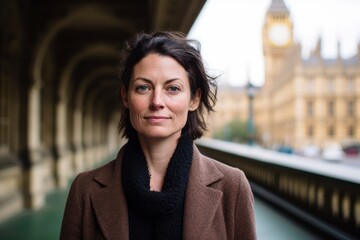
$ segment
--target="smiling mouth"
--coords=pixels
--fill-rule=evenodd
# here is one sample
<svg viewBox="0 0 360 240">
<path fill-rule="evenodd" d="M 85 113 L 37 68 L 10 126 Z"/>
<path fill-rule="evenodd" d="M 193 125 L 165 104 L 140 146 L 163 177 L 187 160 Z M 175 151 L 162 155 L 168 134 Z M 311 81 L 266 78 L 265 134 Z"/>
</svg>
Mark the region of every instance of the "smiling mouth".
<svg viewBox="0 0 360 240">
<path fill-rule="evenodd" d="M 143 118 L 151 120 L 153 119 L 155 120 L 160 119 L 158 120 L 163 119 L 170 119 L 170 117 L 160 116 L 148 116 Z"/>
</svg>

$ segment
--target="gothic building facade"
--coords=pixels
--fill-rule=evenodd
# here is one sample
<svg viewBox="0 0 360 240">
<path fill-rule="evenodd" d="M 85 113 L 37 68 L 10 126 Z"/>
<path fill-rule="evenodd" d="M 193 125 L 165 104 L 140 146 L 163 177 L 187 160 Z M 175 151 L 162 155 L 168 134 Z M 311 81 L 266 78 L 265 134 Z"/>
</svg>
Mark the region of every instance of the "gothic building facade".
<svg viewBox="0 0 360 240">
<path fill-rule="evenodd" d="M 319 39 L 315 48 L 308 58 L 302 58 L 302 45 L 294 40 L 294 27 L 290 12 L 283 0 L 272 0 L 264 18 L 263 31 L 264 76 L 264 84 L 254 97 L 254 118 L 257 140 L 260 144 L 269 147 L 283 144 L 298 148 L 311 144 L 323 147 L 335 143 L 340 144 L 360 140 L 360 44 L 356 54 L 350 58 L 343 58 L 338 48 L 338 55 L 335 59 L 324 58 L 321 53 L 321 39 Z M 217 112 L 211 121 L 214 122 L 214 129 L 224 125 L 225 110 L 234 112 L 233 116 L 247 121 L 249 112 L 249 104 L 245 89 L 237 89 L 221 88 L 218 101 Z M 231 111 L 228 106 L 231 101 L 235 103 Z"/>
<path fill-rule="evenodd" d="M 324 58 L 321 54 L 321 39 L 319 39 L 315 48 L 308 58 L 304 59 L 301 54 L 301 43 L 294 42 L 293 33 L 293 24 L 291 20 L 290 13 L 283 0 L 273 0 L 266 14 L 263 29 L 263 48 L 265 64 L 265 83 L 255 100 L 255 120 L 260 140 L 265 144 L 286 144 L 297 148 L 305 145 L 312 144 L 322 147 L 335 143 L 342 144 L 360 139 L 360 44 L 356 54 L 350 58 L 343 58 L 340 53 L 340 44 L 338 44 L 338 56 L 334 59 Z"/>
</svg>

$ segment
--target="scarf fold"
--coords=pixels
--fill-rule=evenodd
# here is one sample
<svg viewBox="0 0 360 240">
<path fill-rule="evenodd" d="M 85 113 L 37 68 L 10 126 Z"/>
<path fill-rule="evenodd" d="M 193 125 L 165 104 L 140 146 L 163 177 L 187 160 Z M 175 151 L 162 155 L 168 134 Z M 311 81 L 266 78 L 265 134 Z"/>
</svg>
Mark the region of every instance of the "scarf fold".
<svg viewBox="0 0 360 240">
<path fill-rule="evenodd" d="M 182 239 L 182 232 L 185 192 L 186 192 L 193 153 L 193 139 L 188 135 L 183 135 L 179 140 L 178 144 L 169 163 L 164 180 L 162 192 L 150 191 L 150 178 L 146 160 L 137 137 L 128 141 L 126 145 L 122 167 L 123 185 L 128 205 L 131 210 L 136 212 L 141 216 L 147 219 L 151 219 L 151 223 L 154 224 L 154 239 Z M 130 240 L 133 233 L 137 229 L 132 229 L 130 225 Z"/>
</svg>

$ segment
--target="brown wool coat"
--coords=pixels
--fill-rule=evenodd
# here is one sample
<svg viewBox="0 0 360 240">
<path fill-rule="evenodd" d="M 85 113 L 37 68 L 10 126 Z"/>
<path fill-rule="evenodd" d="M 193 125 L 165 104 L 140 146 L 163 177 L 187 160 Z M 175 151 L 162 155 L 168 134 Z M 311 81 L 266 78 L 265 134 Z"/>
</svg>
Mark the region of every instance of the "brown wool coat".
<svg viewBox="0 0 360 240">
<path fill-rule="evenodd" d="M 253 196 L 247 180 L 243 172 L 238 169 L 230 167 L 204 156 L 194 147 L 193 161 L 190 172 L 188 186 L 185 198 L 183 234 L 184 240 L 207 240 L 256 239 L 255 222 L 253 208 Z M 128 216 L 126 200 L 122 190 L 121 175 L 120 171 L 123 153 L 123 148 L 119 153 L 117 159 L 100 168 L 78 175 L 71 187 L 66 206 L 60 236 L 60 240 L 81 239 L 115 239 L 128 240 Z"/>
</svg>

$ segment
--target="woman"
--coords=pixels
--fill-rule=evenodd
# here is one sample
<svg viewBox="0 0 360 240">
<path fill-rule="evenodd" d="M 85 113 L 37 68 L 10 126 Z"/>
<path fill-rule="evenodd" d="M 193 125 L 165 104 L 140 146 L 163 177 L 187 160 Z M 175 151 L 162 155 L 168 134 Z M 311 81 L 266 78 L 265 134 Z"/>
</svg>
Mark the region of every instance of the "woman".
<svg viewBox="0 0 360 240">
<path fill-rule="evenodd" d="M 172 32 L 159 32 L 151 34 L 140 34 L 126 44 L 121 73 L 121 93 L 122 105 L 119 129 L 129 142 L 120 150 L 115 160 L 100 168 L 80 174 L 73 182 L 68 198 L 61 231 L 61 239 L 165 239 L 169 240 L 180 239 L 256 239 L 253 206 L 253 196 L 247 180 L 243 172 L 203 156 L 194 145 L 193 140 L 201 137 L 206 128 L 204 112 L 211 113 L 216 100 L 216 84 L 205 72 L 197 42 L 188 40 L 183 34 Z"/>
</svg>

